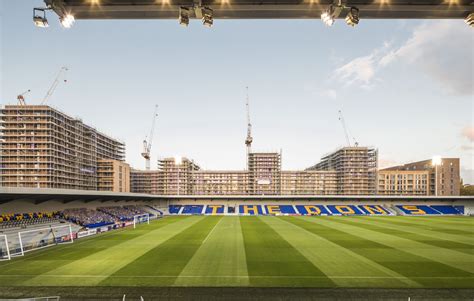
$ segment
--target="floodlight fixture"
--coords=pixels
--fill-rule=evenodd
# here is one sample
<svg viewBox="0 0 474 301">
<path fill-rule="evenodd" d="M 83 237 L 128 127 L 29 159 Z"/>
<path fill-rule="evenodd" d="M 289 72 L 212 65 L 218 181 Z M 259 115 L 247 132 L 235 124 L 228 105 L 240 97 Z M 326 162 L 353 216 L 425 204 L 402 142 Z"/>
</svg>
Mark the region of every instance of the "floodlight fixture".
<svg viewBox="0 0 474 301">
<path fill-rule="evenodd" d="M 328 26 L 332 26 L 335 22 L 335 19 L 339 16 L 341 12 L 344 7 L 340 4 L 333 5 L 332 3 L 321 15 L 321 19 L 324 23 L 324 24 Z"/>
<path fill-rule="evenodd" d="M 347 24 L 348 25 L 353 27 L 358 24 L 360 20 L 359 15 L 359 9 L 355 7 L 350 7 L 349 11 L 345 19 L 345 20 Z"/>
<path fill-rule="evenodd" d="M 468 26 L 473 27 L 474 27 L 474 12 L 472 12 L 468 14 L 465 19 L 465 22 Z"/>
<path fill-rule="evenodd" d="M 179 24 L 184 27 L 187 27 L 189 24 L 189 8 L 184 7 L 180 7 L 179 10 Z"/>
<path fill-rule="evenodd" d="M 60 21 L 61 25 L 65 28 L 71 28 L 75 21 L 75 19 L 73 15 L 69 13 L 66 13 L 66 14 L 60 17 Z"/>
<path fill-rule="evenodd" d="M 209 28 L 213 26 L 213 11 L 212 9 L 208 7 L 204 7 L 203 9 L 202 7 L 202 22 L 204 26 L 209 27 Z"/>
<path fill-rule="evenodd" d="M 36 27 L 44 28 L 49 27 L 49 24 L 46 17 L 46 9 L 42 8 L 34 8 L 33 11 L 33 21 Z"/>
</svg>

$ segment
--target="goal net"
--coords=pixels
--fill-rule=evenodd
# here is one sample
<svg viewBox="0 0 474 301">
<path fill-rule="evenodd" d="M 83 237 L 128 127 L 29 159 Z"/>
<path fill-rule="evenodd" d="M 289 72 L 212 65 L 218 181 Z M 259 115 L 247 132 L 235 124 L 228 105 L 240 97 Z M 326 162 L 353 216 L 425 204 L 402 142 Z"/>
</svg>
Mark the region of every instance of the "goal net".
<svg viewBox="0 0 474 301">
<path fill-rule="evenodd" d="M 133 225 L 135 229 L 137 225 L 142 223 L 146 223 L 149 224 L 150 222 L 150 215 L 148 214 L 143 214 L 139 215 L 136 215 L 134 216 Z"/>
<path fill-rule="evenodd" d="M 18 233 L 18 250 L 17 255 L 22 255 L 26 252 L 51 246 L 60 244 L 69 243 L 73 243 L 74 240 L 71 225 L 64 225 L 62 226 L 54 226 L 46 228 L 35 229 Z"/>
<path fill-rule="evenodd" d="M 6 235 L 0 235 L 0 261 L 6 260 L 10 260 L 11 258 L 10 251 L 8 243 L 8 239 Z"/>
</svg>

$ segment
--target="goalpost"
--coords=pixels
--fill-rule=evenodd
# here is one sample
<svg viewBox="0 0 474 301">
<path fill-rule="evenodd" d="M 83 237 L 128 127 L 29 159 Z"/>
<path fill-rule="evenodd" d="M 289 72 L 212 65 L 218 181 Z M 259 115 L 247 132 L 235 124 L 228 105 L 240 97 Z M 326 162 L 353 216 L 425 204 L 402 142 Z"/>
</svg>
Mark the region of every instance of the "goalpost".
<svg viewBox="0 0 474 301">
<path fill-rule="evenodd" d="M 46 228 L 35 229 L 27 231 L 18 232 L 18 239 L 16 247 L 16 252 L 11 255 L 18 256 L 23 256 L 27 252 L 48 247 L 55 245 L 67 243 L 73 243 L 74 241 L 71 225 L 64 225 L 62 226 L 53 226 Z"/>
<path fill-rule="evenodd" d="M 0 235 L 0 261 L 9 260 L 11 259 L 10 251 L 8 241 L 8 239 L 6 235 Z"/>
<path fill-rule="evenodd" d="M 135 215 L 133 221 L 133 225 L 134 229 L 136 228 L 137 224 L 144 223 L 150 224 L 150 214 L 146 213 L 147 214 Z"/>
</svg>

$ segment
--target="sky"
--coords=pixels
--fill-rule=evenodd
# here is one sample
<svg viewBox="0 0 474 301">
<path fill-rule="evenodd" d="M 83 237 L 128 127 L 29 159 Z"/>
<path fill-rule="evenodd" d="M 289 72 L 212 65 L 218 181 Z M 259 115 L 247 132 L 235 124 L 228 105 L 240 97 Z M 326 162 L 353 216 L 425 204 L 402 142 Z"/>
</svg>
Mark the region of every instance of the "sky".
<svg viewBox="0 0 474 301">
<path fill-rule="evenodd" d="M 342 126 L 338 118 L 338 110 L 342 110 L 351 137 L 361 145 L 378 147 L 380 168 L 430 158 L 435 155 L 461 158 L 461 175 L 466 183 L 474 183 L 474 31 L 461 20 L 363 20 L 353 29 L 341 19 L 332 27 L 325 27 L 320 20 L 216 20 L 213 28 L 206 28 L 194 19 L 187 28 L 180 27 L 177 20 L 78 20 L 71 29 L 61 28 L 54 13 L 48 15 L 50 27 L 46 29 L 33 27 L 32 8 L 42 6 L 41 0 L 0 1 L 0 91 L 2 104 L 16 104 L 16 95 L 30 89 L 25 101 L 30 104 L 40 104 L 61 66 L 69 67 L 65 82 L 59 84 L 48 104 L 126 143 L 126 159 L 134 168 L 144 168 L 145 162 L 141 156 L 142 142 L 150 131 L 154 107 L 158 104 L 158 115 L 152 149 L 152 167 L 158 158 L 180 155 L 194 160 L 204 169 L 245 169 L 246 114 L 245 109 L 246 85 L 249 89 L 250 107 L 255 151 L 282 151 L 283 169 L 298 170 L 314 165 L 325 154 L 347 144 Z"/>
</svg>

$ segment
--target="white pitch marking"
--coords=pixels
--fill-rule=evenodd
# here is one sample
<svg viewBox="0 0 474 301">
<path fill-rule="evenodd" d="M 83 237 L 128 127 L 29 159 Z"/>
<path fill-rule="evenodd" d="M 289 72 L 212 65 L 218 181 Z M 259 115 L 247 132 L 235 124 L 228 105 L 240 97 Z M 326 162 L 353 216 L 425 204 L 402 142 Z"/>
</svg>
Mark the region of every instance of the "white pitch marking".
<svg viewBox="0 0 474 301">
<path fill-rule="evenodd" d="M 0 277 L 30 277 L 34 276 L 45 277 L 74 278 L 105 278 L 103 277 L 112 278 L 223 278 L 248 278 L 246 277 L 255 278 L 288 278 L 311 279 L 322 279 L 326 278 L 343 279 L 403 279 L 407 277 L 365 276 L 294 276 L 290 275 L 286 276 L 282 275 L 277 276 L 275 275 L 268 275 L 270 276 L 260 275 L 251 276 L 245 275 L 220 275 L 216 276 L 210 275 L 138 275 L 134 276 L 114 275 L 59 275 L 49 274 L 29 275 L 26 274 L 22 275 L 0 275 Z M 445 276 L 415 276 L 409 278 L 416 279 L 470 279 L 474 277 Z"/>
<path fill-rule="evenodd" d="M 213 232 L 218 224 L 222 221 L 223 218 L 221 218 L 218 223 L 217 222 L 211 231 L 210 231 L 206 237 L 202 242 L 201 244 L 204 244 Z"/>
</svg>

